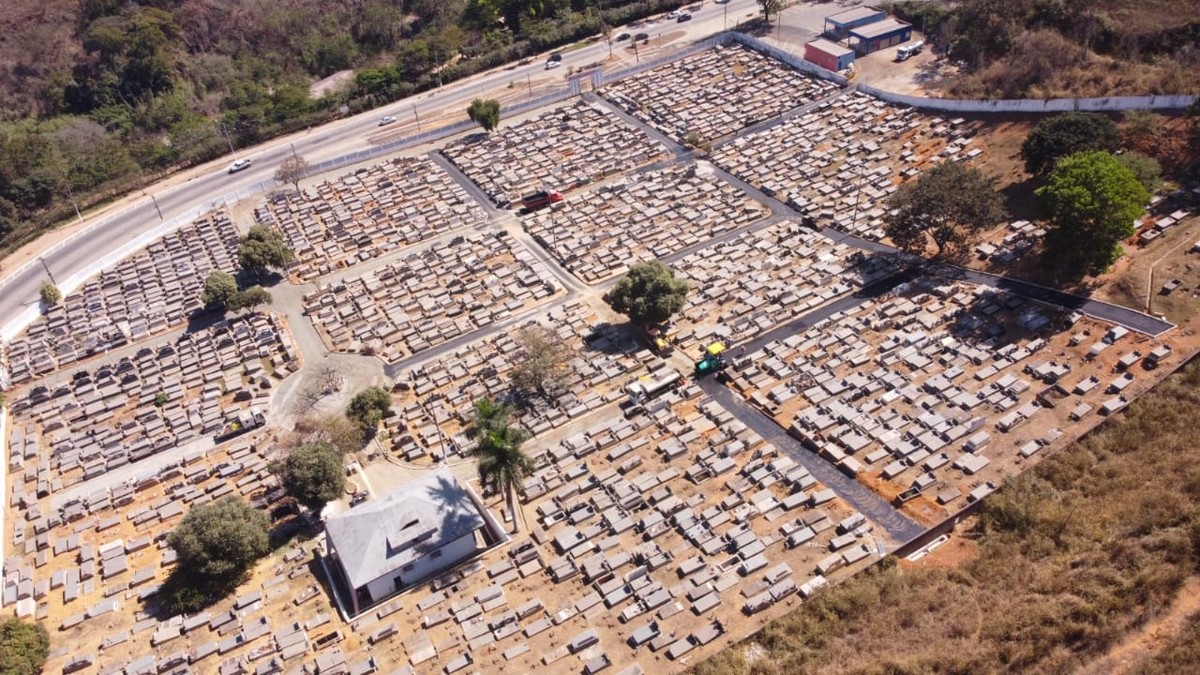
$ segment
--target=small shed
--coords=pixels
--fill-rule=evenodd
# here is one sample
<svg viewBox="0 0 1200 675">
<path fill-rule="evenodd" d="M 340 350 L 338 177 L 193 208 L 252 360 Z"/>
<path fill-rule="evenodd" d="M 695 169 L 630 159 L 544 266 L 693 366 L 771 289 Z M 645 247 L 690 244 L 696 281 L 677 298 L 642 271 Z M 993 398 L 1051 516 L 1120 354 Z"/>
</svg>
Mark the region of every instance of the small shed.
<svg viewBox="0 0 1200 675">
<path fill-rule="evenodd" d="M 806 44 L 804 56 L 806 60 L 827 70 L 836 72 L 848 69 L 853 64 L 855 55 L 854 50 L 823 39 L 818 39 Z"/>
<path fill-rule="evenodd" d="M 891 17 L 887 17 L 869 24 L 849 30 L 850 44 L 858 54 L 868 54 L 910 41 L 912 33 L 912 25 Z"/>
<path fill-rule="evenodd" d="M 884 19 L 888 16 L 883 10 L 867 7 L 857 7 L 826 17 L 824 28 L 824 33 L 838 40 L 842 39 L 848 36 L 850 30 Z"/>
</svg>

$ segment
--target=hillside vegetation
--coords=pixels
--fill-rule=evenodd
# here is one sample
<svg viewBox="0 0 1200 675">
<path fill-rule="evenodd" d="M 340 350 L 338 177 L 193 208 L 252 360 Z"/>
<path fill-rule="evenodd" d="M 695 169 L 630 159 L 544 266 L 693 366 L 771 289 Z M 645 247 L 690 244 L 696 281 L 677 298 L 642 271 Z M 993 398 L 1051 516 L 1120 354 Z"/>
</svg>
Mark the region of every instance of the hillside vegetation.
<svg viewBox="0 0 1200 675">
<path fill-rule="evenodd" d="M 919 28 L 924 26 L 932 41 L 963 66 L 963 72 L 940 83 L 947 95 L 959 98 L 1049 98 L 1054 97 L 1161 94 L 1188 94 L 1200 91 L 1200 4 L 1192 0 L 943 0 L 939 1 L 903 0 L 890 5 L 895 12 Z"/>
<path fill-rule="evenodd" d="M 12 249 L 52 223 L 74 216 L 72 198 L 81 208 L 150 182 L 165 172 L 227 154 L 230 145 L 244 146 L 347 113 L 358 112 L 433 86 L 603 31 L 606 27 L 682 4 L 680 0 L 611 1 L 571 0 L 7 0 L 0 2 L 0 249 Z M 350 88 L 313 100 L 309 87 L 319 79 L 349 68 L 357 73 Z"/>
<path fill-rule="evenodd" d="M 972 532 L 978 555 L 955 568 L 905 568 L 892 563 L 839 584 L 743 642 L 692 669 L 698 675 L 742 673 L 908 673 L 1071 672 L 1099 657 L 1134 630 L 1165 612 L 1187 578 L 1200 572 L 1200 465 L 1193 421 L 1200 404 L 1200 362 L 1193 362 L 1082 440 L 1060 451 L 989 497 Z M 1141 667 L 1146 673 L 1200 672 L 1200 618 L 1195 618 Z"/>
</svg>

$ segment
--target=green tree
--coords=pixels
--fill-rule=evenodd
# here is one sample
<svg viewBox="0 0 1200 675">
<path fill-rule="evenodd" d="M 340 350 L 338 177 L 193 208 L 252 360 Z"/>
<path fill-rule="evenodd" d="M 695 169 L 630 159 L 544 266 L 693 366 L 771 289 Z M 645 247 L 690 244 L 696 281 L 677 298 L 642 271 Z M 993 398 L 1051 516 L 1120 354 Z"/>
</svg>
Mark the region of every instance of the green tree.
<svg viewBox="0 0 1200 675">
<path fill-rule="evenodd" d="M 1155 159 L 1140 153 L 1128 151 L 1116 156 L 1117 161 L 1131 171 L 1146 190 L 1152 194 L 1158 191 L 1162 184 L 1162 169 L 1160 163 Z"/>
<path fill-rule="evenodd" d="M 543 326 L 538 325 L 517 332 L 517 349 L 514 356 L 515 365 L 511 374 L 512 382 L 518 389 L 528 391 L 537 391 L 548 395 L 559 390 L 567 371 L 567 358 L 569 354 L 566 345 L 556 332 Z"/>
<path fill-rule="evenodd" d="M 318 513 L 328 502 L 338 499 L 343 493 L 346 486 L 345 467 L 342 454 L 330 444 L 312 442 L 305 444 L 288 454 L 284 460 L 273 467 L 273 471 L 279 476 L 282 485 L 289 495 L 306 508 Z"/>
<path fill-rule="evenodd" d="M 167 539 L 168 544 L 177 554 L 178 565 L 164 586 L 165 604 L 169 611 L 193 611 L 231 592 L 257 560 L 269 552 L 269 520 L 267 515 L 255 509 L 238 496 L 228 496 L 211 503 L 193 507 Z"/>
<path fill-rule="evenodd" d="M 755 0 L 762 10 L 764 20 L 769 23 L 772 14 L 779 16 L 783 10 L 784 4 L 783 0 Z"/>
<path fill-rule="evenodd" d="M 533 470 L 533 461 L 520 449 L 529 436 L 521 429 L 511 426 L 505 421 L 499 421 L 482 429 L 477 438 L 478 442 L 474 452 L 476 458 L 481 483 L 486 491 L 504 494 L 508 510 L 513 519 L 513 533 L 520 531 L 520 521 L 516 508 L 516 492 L 522 488 L 524 480 Z"/>
<path fill-rule="evenodd" d="M 30 623 L 14 618 L 9 618 L 0 625 L 0 675 L 35 675 L 41 672 L 49 653 L 49 637 L 45 628 L 39 623 Z"/>
<path fill-rule="evenodd" d="M 40 298 L 42 302 L 48 306 L 53 306 L 58 304 L 62 298 L 61 292 L 56 285 L 49 282 L 44 282 L 40 290 Z"/>
<path fill-rule="evenodd" d="M 685 305 L 689 288 L 686 280 L 675 277 L 674 271 L 661 261 L 654 260 L 635 263 L 628 271 L 603 298 L 616 311 L 626 315 L 635 323 L 641 325 L 653 325 L 665 322 Z"/>
<path fill-rule="evenodd" d="M 391 395 L 384 389 L 377 386 L 372 386 L 357 394 L 351 401 L 346 411 L 346 417 L 358 424 L 365 439 L 369 439 L 373 437 L 380 423 L 390 409 L 392 404 Z"/>
<path fill-rule="evenodd" d="M 300 191 L 299 181 L 309 174 L 311 168 L 307 161 L 302 157 L 297 155 L 293 155 L 283 160 L 277 169 L 275 175 L 275 180 L 279 183 L 283 183 L 292 184 L 298 193 Z"/>
<path fill-rule="evenodd" d="M 498 125 L 500 121 L 500 103 L 494 99 L 474 99 L 468 108 L 467 113 L 470 119 L 478 124 L 487 132 L 494 130 Z"/>
<path fill-rule="evenodd" d="M 269 268 L 284 269 L 293 257 L 291 250 L 287 247 L 281 233 L 264 225 L 256 225 L 251 227 L 247 235 L 241 238 L 238 251 L 240 264 L 243 269 L 260 272 Z"/>
<path fill-rule="evenodd" d="M 234 292 L 226 301 L 226 307 L 231 311 L 240 311 L 245 309 L 252 310 L 258 306 L 271 303 L 273 299 L 270 292 L 260 286 L 254 286 L 243 291 Z"/>
<path fill-rule="evenodd" d="M 1120 147 L 1120 137 L 1116 124 L 1108 118 L 1097 113 L 1070 112 L 1043 119 L 1023 142 L 1021 152 L 1027 171 L 1032 174 L 1043 174 L 1053 169 L 1057 160 L 1071 154 L 1095 150 L 1114 152 Z"/>
<path fill-rule="evenodd" d="M 1006 216 L 1001 197 L 994 187 L 994 183 L 977 170 L 949 160 L 921 174 L 916 181 L 908 181 L 894 193 L 889 203 L 890 209 L 885 218 L 885 230 L 898 247 L 917 253 L 923 253 L 930 239 L 937 245 L 936 257 L 959 255 L 969 245 L 974 233 L 1000 221 Z"/>
<path fill-rule="evenodd" d="M 1086 274 L 1101 274 L 1122 254 L 1121 242 L 1135 232 L 1134 221 L 1142 215 L 1150 194 L 1131 171 L 1106 152 L 1092 151 L 1072 155 L 1062 158 L 1050 176 L 1046 185 L 1035 192 L 1039 213 L 1052 224 L 1045 238 L 1046 253 L 1063 275 L 1076 279 Z"/>
<path fill-rule="evenodd" d="M 227 303 L 238 291 L 236 279 L 230 274 L 220 270 L 214 270 L 205 279 L 200 300 L 205 306 L 222 305 Z"/>
</svg>

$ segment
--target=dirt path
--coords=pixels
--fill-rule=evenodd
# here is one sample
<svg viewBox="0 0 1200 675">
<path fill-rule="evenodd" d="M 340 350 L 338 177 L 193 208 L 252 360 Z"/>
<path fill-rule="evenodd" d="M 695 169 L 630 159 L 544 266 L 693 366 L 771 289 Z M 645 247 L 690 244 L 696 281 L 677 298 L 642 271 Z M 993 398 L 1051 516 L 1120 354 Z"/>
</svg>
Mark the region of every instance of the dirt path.
<svg viewBox="0 0 1200 675">
<path fill-rule="evenodd" d="M 1078 672 L 1091 675 L 1103 675 L 1128 672 L 1136 665 L 1159 651 L 1175 636 L 1182 630 L 1188 618 L 1200 609 L 1200 576 L 1190 576 L 1166 613 L 1125 638 L 1105 655 Z"/>
</svg>

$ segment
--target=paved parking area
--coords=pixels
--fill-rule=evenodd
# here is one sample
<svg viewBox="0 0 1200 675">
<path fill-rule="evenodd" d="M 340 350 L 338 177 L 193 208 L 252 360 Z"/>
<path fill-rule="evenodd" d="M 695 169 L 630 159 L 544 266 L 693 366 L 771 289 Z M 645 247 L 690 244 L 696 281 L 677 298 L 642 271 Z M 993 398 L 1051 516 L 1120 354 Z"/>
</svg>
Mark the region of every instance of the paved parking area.
<svg viewBox="0 0 1200 675">
<path fill-rule="evenodd" d="M 532 254 L 502 231 L 494 234 L 471 234 L 436 243 L 420 251 L 411 252 L 400 261 L 360 277 L 338 283 L 304 297 L 304 309 L 332 351 L 372 353 L 388 363 L 415 354 L 453 338 L 506 319 L 553 297 L 559 290 L 552 277 Z"/>
<path fill-rule="evenodd" d="M 397 157 L 306 188 L 300 193 L 285 191 L 270 197 L 255 209 L 255 219 L 282 232 L 296 259 L 288 272 L 295 281 L 308 281 L 385 254 L 397 248 L 419 242 L 458 228 L 478 223 L 486 217 L 485 211 L 447 173 L 426 157 Z"/>
<path fill-rule="evenodd" d="M 627 124 L 608 109 L 577 100 L 511 126 L 503 126 L 489 134 L 473 136 L 450 143 L 441 149 L 442 154 L 475 183 L 497 204 L 516 204 L 523 195 L 541 190 L 565 192 L 635 168 L 666 156 L 667 150 L 642 131 Z"/>
<path fill-rule="evenodd" d="M 733 43 L 678 60 L 604 87 L 602 95 L 626 111 L 680 142 L 698 145 L 717 140 L 746 127 L 775 117 L 787 111 L 812 102 L 838 90 L 836 85 L 807 75 L 740 45 Z"/>
<path fill-rule="evenodd" d="M 163 333 L 183 322 L 191 312 L 201 308 L 200 295 L 205 277 L 214 269 L 236 274 L 238 233 L 225 211 L 215 211 L 168 235 L 89 281 L 47 311 L 32 324 L 24 335 L 12 341 L 7 348 L 7 366 L 14 382 L 19 383 L 48 374 L 82 359 Z"/>
<path fill-rule="evenodd" d="M 675 252 L 751 223 L 768 215 L 768 209 L 713 174 L 709 164 L 701 162 L 631 175 L 606 184 L 594 190 L 571 195 L 564 202 L 522 218 L 522 226 L 565 267 L 586 283 L 596 283 L 624 272 L 630 264 L 642 260 L 664 258 Z"/>
</svg>

